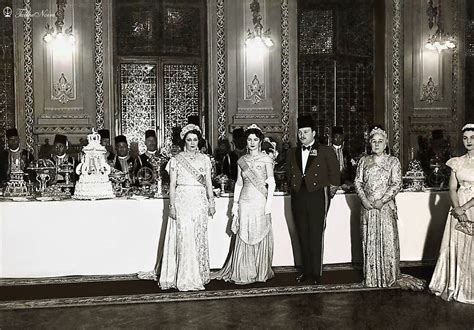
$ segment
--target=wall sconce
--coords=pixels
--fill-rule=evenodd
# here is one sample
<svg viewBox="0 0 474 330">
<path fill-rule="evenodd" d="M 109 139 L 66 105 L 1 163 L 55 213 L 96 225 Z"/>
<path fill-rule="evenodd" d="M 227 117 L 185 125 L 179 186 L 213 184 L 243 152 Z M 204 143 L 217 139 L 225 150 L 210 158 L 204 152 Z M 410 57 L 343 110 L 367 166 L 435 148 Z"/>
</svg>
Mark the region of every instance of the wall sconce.
<svg viewBox="0 0 474 330">
<path fill-rule="evenodd" d="M 266 48 L 270 48 L 275 44 L 271 38 L 271 33 L 269 28 L 263 32 L 263 26 L 261 22 L 262 20 L 262 16 L 260 13 L 260 5 L 258 0 L 254 0 L 250 5 L 250 9 L 252 13 L 253 18 L 254 30 L 252 31 L 248 28 L 246 42 L 245 40 L 246 47 Z"/>
<path fill-rule="evenodd" d="M 441 7 L 440 3 L 435 8 L 433 5 L 433 0 L 428 0 L 428 7 L 426 12 L 428 16 L 428 23 L 430 31 L 434 24 L 434 21 L 436 21 L 437 29 L 433 35 L 428 38 L 425 48 L 432 50 L 436 50 L 440 52 L 444 50 L 452 49 L 456 47 L 455 42 L 455 38 L 449 34 L 444 32 L 442 28 L 441 17 Z"/>
<path fill-rule="evenodd" d="M 75 37 L 72 32 L 72 26 L 71 26 L 63 32 L 64 20 L 65 9 L 67 4 L 67 0 L 57 0 L 57 10 L 55 14 L 56 18 L 55 24 L 56 30 L 47 23 L 45 27 L 46 31 L 42 39 L 48 44 L 60 44 L 57 46 L 69 45 L 73 45 L 75 42 Z"/>
</svg>

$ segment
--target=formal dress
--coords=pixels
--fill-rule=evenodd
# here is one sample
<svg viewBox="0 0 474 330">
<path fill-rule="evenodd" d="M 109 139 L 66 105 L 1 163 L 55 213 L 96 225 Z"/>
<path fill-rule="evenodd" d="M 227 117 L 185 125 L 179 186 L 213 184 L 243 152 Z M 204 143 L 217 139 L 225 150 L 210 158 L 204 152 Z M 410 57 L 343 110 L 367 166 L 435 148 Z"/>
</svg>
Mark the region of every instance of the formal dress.
<svg viewBox="0 0 474 330">
<path fill-rule="evenodd" d="M 235 235 L 229 256 L 223 268 L 219 271 L 212 274 L 212 278 L 219 279 L 240 284 L 246 284 L 256 282 L 264 282 L 275 275 L 271 267 L 273 258 L 273 234 L 270 214 L 265 215 L 265 208 L 268 192 L 265 186 L 265 182 L 269 177 L 273 177 L 273 173 L 267 173 L 267 164 L 273 165 L 272 159 L 266 155 L 253 159 L 247 155 L 239 158 L 238 165 L 241 169 L 241 176 L 236 184 L 243 186 L 239 197 L 239 212 L 238 217 L 234 217 L 231 228 Z"/>
<path fill-rule="evenodd" d="M 430 285 L 430 290 L 437 295 L 446 300 L 453 300 L 465 303 L 474 304 L 474 245 L 473 236 L 455 228 L 459 226 L 459 222 L 454 216 L 448 216 L 443 238 L 441 244 L 440 253 Z M 460 186 L 457 192 L 460 206 L 474 197 L 474 160 L 465 155 L 461 157 L 456 157 L 448 160 L 447 165 L 454 171 L 457 180 Z M 472 207 L 465 212 L 469 221 L 474 221 L 474 208 Z M 471 222 L 469 225 L 474 226 Z"/>
<path fill-rule="evenodd" d="M 291 207 L 299 242 L 302 259 L 302 272 L 305 276 L 312 277 L 318 281 L 322 275 L 324 232 L 326 224 L 326 217 L 330 203 L 329 187 L 332 185 L 336 186 L 340 185 L 340 176 L 339 165 L 335 153 L 328 146 L 315 144 L 304 150 L 301 145 L 289 150 L 287 155 L 286 172 L 291 191 Z"/>
<path fill-rule="evenodd" d="M 209 217 L 208 213 L 209 205 L 205 184 L 195 177 L 205 178 L 211 164 L 208 156 L 197 152 L 194 159 L 183 155 L 187 153 L 182 152 L 170 159 L 169 166 L 170 172 L 175 172 L 176 176 L 175 206 L 176 212 L 176 219 L 168 219 L 159 280 L 159 284 L 162 289 L 176 288 L 181 291 L 187 291 L 204 290 L 204 285 L 210 281 L 210 274 L 207 225 Z"/>
<path fill-rule="evenodd" d="M 402 275 L 399 268 L 400 258 L 400 250 L 397 224 L 398 218 L 395 197 L 402 188 L 401 166 L 399 160 L 395 157 L 384 154 L 378 158 L 373 155 L 362 157 L 358 164 L 355 182 L 356 191 L 361 201 L 367 201 L 372 203 L 377 200 L 381 200 L 384 204 L 380 210 L 375 208 L 368 210 L 361 206 L 361 228 L 362 236 L 364 284 L 368 287 L 388 287 L 396 285 L 409 289 L 418 290 L 423 288 L 423 282 L 408 275 Z"/>
</svg>

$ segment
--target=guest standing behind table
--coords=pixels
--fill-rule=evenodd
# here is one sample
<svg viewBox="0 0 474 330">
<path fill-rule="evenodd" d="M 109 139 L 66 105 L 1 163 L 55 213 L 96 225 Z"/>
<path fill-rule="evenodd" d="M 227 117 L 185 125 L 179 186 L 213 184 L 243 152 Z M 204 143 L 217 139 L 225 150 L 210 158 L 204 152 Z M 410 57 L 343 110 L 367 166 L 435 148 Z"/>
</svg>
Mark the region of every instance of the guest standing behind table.
<svg viewBox="0 0 474 330">
<path fill-rule="evenodd" d="M 110 143 L 110 131 L 107 129 L 102 129 L 98 131 L 98 133 L 101 138 L 101 145 L 105 147 L 106 148 L 106 152 L 105 157 L 108 162 L 112 162 L 114 159 L 115 155 L 113 151 L 112 147 Z"/>
<path fill-rule="evenodd" d="M 362 233 L 364 284 L 368 287 L 390 287 L 396 285 L 406 289 L 423 290 L 424 285 L 422 281 L 407 275 L 402 275 L 399 268 L 400 256 L 399 238 L 397 224 L 398 219 L 395 198 L 402 187 L 401 166 L 398 158 L 388 155 L 385 151 L 387 144 L 387 133 L 379 127 L 374 127 L 369 134 L 369 139 L 373 153 L 360 159 L 356 172 L 355 189 L 362 203 L 361 214 L 361 229 Z"/>
<path fill-rule="evenodd" d="M 298 137 L 300 144 L 295 148 L 289 149 L 287 156 L 287 176 L 291 191 L 291 202 L 292 212 L 299 240 L 302 258 L 302 272 L 295 278 L 299 282 L 310 280 L 317 284 L 321 284 L 324 235 L 325 225 L 331 197 L 329 189 L 331 185 L 336 186 L 340 185 L 340 176 L 339 165 L 335 153 L 327 146 L 318 144 L 315 139 L 316 133 L 313 120 L 310 116 L 303 116 L 298 118 Z"/>
<path fill-rule="evenodd" d="M 439 258 L 429 287 L 432 292 L 446 300 L 474 304 L 474 242 L 473 238 L 474 232 L 474 124 L 467 124 L 462 128 L 463 138 L 463 144 L 467 152 L 464 156 L 449 159 L 446 164 L 452 169 L 449 185 L 451 201 L 453 207 L 447 221 L 441 245 Z"/>
<path fill-rule="evenodd" d="M 11 173 L 19 170 L 25 173 L 27 172 L 27 168 L 34 159 L 32 154 L 26 150 L 20 148 L 20 140 L 18 132 L 16 128 L 11 128 L 6 130 L 6 134 L 8 149 L 0 151 L 0 186 L 4 185 L 10 178 Z"/>
<path fill-rule="evenodd" d="M 65 165 L 69 164 L 73 170 L 75 170 L 76 163 L 75 159 L 71 156 L 67 156 L 66 152 L 68 148 L 68 141 L 66 135 L 56 134 L 54 139 L 53 148 L 53 153 L 50 158 L 55 165 L 56 169 L 56 178 L 55 183 L 62 183 L 66 181 L 65 174 L 61 173 L 61 167 L 65 166 Z M 71 176 L 71 180 L 75 182 L 75 171 L 70 174 Z"/>
<path fill-rule="evenodd" d="M 131 185 L 135 184 L 137 171 L 140 167 L 140 161 L 129 155 L 129 149 L 127 140 L 124 135 L 120 135 L 115 137 L 115 146 L 116 154 L 112 162 L 112 167 L 121 172 L 125 173 L 126 177 L 128 181 Z"/>
<path fill-rule="evenodd" d="M 204 290 L 204 285 L 210 281 L 210 273 L 207 224 L 209 217 L 214 215 L 215 209 L 211 178 L 211 165 L 209 157 L 199 152 L 198 145 L 201 135 L 201 130 L 197 125 L 189 124 L 182 129 L 180 136 L 184 143 L 184 151 L 172 157 L 169 162 L 170 182 L 169 199 L 170 197 L 169 213 L 159 279 L 159 284 L 162 289 L 176 288 L 181 291 Z"/>
<path fill-rule="evenodd" d="M 232 209 L 233 219 L 231 229 L 236 236 L 234 244 L 231 248 L 230 255 L 222 269 L 212 275 L 213 278 L 220 279 L 238 284 L 247 284 L 257 282 L 264 282 L 273 277 L 274 273 L 271 267 L 273 258 L 273 234 L 271 220 L 271 207 L 275 185 L 273 173 L 273 160 L 266 154 L 261 151 L 264 135 L 259 127 L 253 124 L 245 131 L 248 153 L 238 160 L 238 173 L 234 191 L 234 201 Z"/>
</svg>

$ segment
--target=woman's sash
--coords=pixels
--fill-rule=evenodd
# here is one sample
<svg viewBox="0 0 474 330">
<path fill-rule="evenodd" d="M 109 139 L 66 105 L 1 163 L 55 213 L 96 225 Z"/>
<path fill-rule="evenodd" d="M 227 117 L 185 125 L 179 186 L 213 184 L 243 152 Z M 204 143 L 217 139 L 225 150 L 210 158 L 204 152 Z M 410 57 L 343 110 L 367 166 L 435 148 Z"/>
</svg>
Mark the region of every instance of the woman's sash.
<svg viewBox="0 0 474 330">
<path fill-rule="evenodd" d="M 194 166 L 191 165 L 185 157 L 180 154 L 176 154 L 178 155 L 175 155 L 176 160 L 193 176 L 194 180 L 195 179 L 201 184 L 205 186 L 206 185 L 206 181 L 204 176 L 196 170 Z"/>
<path fill-rule="evenodd" d="M 267 191 L 266 186 L 264 181 L 260 180 L 257 174 L 251 169 L 246 161 L 245 161 L 242 156 L 238 161 L 239 166 L 240 166 L 243 173 L 248 177 L 250 181 L 259 192 L 265 197 L 267 196 Z"/>
</svg>

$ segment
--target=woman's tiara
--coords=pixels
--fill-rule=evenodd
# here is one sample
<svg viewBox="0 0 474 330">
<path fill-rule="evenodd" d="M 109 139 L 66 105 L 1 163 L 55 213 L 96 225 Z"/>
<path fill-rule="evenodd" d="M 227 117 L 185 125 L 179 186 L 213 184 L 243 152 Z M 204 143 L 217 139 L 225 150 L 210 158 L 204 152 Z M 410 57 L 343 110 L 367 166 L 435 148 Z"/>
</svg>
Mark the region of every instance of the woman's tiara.
<svg viewBox="0 0 474 330">
<path fill-rule="evenodd" d="M 383 129 L 376 126 L 370 131 L 369 136 L 372 137 L 376 134 L 380 134 L 380 135 L 384 136 L 385 140 L 387 138 L 387 134 Z"/>
<path fill-rule="evenodd" d="M 469 123 L 465 125 L 464 125 L 462 129 L 460 130 L 463 131 L 467 129 L 474 129 L 474 124 L 470 123 Z"/>
<path fill-rule="evenodd" d="M 194 124 L 187 124 L 187 125 L 183 127 L 180 134 L 180 138 L 183 139 L 185 139 L 184 138 L 188 132 L 192 131 L 193 130 L 197 130 L 200 134 L 201 132 L 200 127 Z"/>
<path fill-rule="evenodd" d="M 246 131 L 250 129 L 255 129 L 260 131 L 261 132 L 263 131 L 255 124 L 253 124 L 249 126 L 245 129 Z"/>
</svg>

